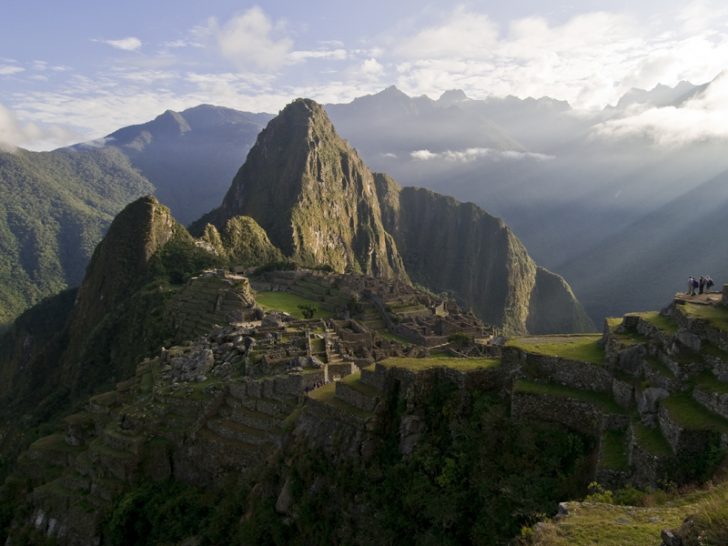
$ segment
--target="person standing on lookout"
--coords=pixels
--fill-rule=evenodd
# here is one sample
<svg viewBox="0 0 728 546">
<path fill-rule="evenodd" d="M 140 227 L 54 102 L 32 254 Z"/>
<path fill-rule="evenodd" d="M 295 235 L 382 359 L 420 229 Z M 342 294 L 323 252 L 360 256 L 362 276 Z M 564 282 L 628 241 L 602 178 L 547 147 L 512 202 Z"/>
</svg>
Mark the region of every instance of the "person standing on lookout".
<svg viewBox="0 0 728 546">
<path fill-rule="evenodd" d="M 694 295 L 695 288 L 694 283 L 695 285 L 695 280 L 693 276 L 690 276 L 688 280 L 688 290 L 686 293 L 687 295 L 692 296 Z"/>
<path fill-rule="evenodd" d="M 699 292 L 697 292 L 701 295 L 704 293 L 706 281 L 704 276 L 700 276 L 699 281 Z"/>
</svg>

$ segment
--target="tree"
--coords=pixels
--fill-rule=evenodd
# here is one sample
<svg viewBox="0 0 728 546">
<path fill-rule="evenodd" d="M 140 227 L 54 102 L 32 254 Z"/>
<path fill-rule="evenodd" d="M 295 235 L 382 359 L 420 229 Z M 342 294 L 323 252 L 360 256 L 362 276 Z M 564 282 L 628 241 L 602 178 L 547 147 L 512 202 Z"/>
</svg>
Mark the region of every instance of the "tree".
<svg viewBox="0 0 728 546">
<path fill-rule="evenodd" d="M 303 317 L 307 319 L 311 319 L 318 310 L 317 306 L 308 304 L 303 304 L 296 306 L 301 310 Z"/>
</svg>

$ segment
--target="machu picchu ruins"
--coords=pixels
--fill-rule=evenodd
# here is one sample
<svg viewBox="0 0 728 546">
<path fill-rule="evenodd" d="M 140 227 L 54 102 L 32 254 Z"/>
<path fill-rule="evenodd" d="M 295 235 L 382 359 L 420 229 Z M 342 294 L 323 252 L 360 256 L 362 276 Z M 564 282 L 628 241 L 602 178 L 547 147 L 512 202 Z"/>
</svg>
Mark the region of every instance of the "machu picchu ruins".
<svg viewBox="0 0 728 546">
<path fill-rule="evenodd" d="M 651 487 L 690 479 L 687 462 L 728 444 L 728 305 L 714 294 L 695 302 L 680 297 L 660 312 L 634 313 L 606 321 L 603 334 L 548 335 L 505 338 L 448 299 L 396 282 L 364 276 L 303 269 L 259 271 L 248 276 L 219 269 L 204 271 L 190 279 L 172 300 L 176 342 L 138 364 L 133 378 L 118 383 L 113 390 L 90 397 L 84 409 L 63 419 L 63 428 L 32 443 L 8 481 L 27 479 L 31 482 L 32 527 L 68 545 L 94 542 L 116 496 L 138 480 L 178 480 L 206 488 L 231 474 L 253 474 L 274 454 L 293 441 L 320 449 L 334 460 L 367 460 L 385 440 L 380 426 L 392 397 L 406 399 L 433 382 L 443 382 L 462 392 L 491 392 L 507 400 L 512 418 L 522 422 L 551 421 L 593 438 L 596 452 L 590 478 L 606 487 Z M 398 445 L 403 457 L 413 452 L 425 427 L 415 407 L 402 416 Z M 308 302 L 318 316 L 302 319 L 298 302 Z M 280 513 L 289 513 L 291 508 L 281 499 Z"/>
</svg>

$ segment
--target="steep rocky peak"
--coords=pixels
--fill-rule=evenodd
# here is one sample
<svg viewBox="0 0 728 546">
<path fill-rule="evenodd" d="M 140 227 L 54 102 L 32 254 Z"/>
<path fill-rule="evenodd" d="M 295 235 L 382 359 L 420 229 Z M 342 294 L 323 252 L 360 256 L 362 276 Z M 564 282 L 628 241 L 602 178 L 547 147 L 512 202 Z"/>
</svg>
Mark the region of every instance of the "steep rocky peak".
<svg viewBox="0 0 728 546">
<path fill-rule="evenodd" d="M 323 107 L 310 99 L 297 99 L 283 109 L 260 134 L 245 163 L 238 172 L 221 206 L 192 226 L 193 233 L 201 233 L 206 223 L 211 223 L 221 230 L 228 220 L 236 216 L 250 216 L 267 232 L 272 244 L 288 256 L 310 265 L 329 265 L 337 271 L 355 271 L 377 276 L 407 278 L 396 246 L 382 226 L 380 208 L 372 174 L 352 147 L 339 136 Z"/>
<path fill-rule="evenodd" d="M 146 269 L 152 256 L 172 238 L 176 224 L 168 209 L 162 205 L 152 196 L 145 196 L 130 204 L 117 215 L 103 240 L 96 248 L 79 291 L 72 319 L 73 329 L 79 332 L 90 331 L 103 317 L 108 310 L 128 296 L 129 288 L 137 282 Z"/>
</svg>

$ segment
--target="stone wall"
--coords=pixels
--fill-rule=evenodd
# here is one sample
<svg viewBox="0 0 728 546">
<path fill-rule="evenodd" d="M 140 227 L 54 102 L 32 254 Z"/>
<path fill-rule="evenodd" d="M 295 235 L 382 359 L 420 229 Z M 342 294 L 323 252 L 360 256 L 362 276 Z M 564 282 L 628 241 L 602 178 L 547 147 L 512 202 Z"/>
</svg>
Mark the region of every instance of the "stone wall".
<svg viewBox="0 0 728 546">
<path fill-rule="evenodd" d="M 663 484 L 665 480 L 669 479 L 669 471 L 671 462 L 671 458 L 660 457 L 649 452 L 640 446 L 635 435 L 634 430 L 630 427 L 629 458 L 629 463 L 632 469 L 632 474 L 631 481 L 638 487 L 646 488 L 657 487 Z"/>
<path fill-rule="evenodd" d="M 688 455 L 704 451 L 710 443 L 715 442 L 725 448 L 728 443 L 728 439 L 727 435 L 708 430 L 691 430 L 682 426 L 673 419 L 666 408 L 663 405 L 658 412 L 658 420 L 660 428 L 675 454 L 679 455 L 683 454 Z"/>
<path fill-rule="evenodd" d="M 526 353 L 517 349 L 506 347 L 503 353 L 503 361 L 520 365 L 524 376 L 544 382 L 555 383 L 574 388 L 602 392 L 612 392 L 613 374 L 603 365 L 595 364 L 556 357 Z"/>
<path fill-rule="evenodd" d="M 241 322 L 252 319 L 255 315 L 253 308 L 255 302 L 247 278 L 227 273 L 221 270 L 205 271 L 197 277 L 193 277 L 174 299 L 171 305 L 178 342 L 193 339 L 210 331 L 215 325 L 224 326 L 231 322 Z"/>
<path fill-rule="evenodd" d="M 726 419 L 728 419 L 728 393 L 724 392 L 714 392 L 698 386 L 693 389 L 693 398 L 698 402 L 711 411 L 721 416 Z"/>
<path fill-rule="evenodd" d="M 531 420 L 556 422 L 582 433 L 598 436 L 601 432 L 603 427 L 603 412 L 590 403 L 567 398 L 547 396 L 531 393 L 514 392 L 511 399 L 511 414 L 513 418 L 523 421 Z"/>
</svg>

